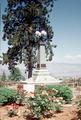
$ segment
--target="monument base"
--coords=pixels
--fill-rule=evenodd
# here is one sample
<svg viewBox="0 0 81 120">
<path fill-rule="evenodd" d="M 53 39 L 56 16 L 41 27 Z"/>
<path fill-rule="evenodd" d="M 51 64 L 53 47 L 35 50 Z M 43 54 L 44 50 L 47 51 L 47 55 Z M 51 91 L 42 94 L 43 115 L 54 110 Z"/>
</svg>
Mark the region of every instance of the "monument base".
<svg viewBox="0 0 81 120">
<path fill-rule="evenodd" d="M 42 69 L 38 70 L 36 69 L 33 73 L 32 77 L 24 81 L 21 81 L 21 82 L 23 85 L 24 90 L 26 90 L 28 92 L 34 92 L 35 90 L 35 86 L 38 85 L 52 85 L 59 84 L 61 81 L 55 78 L 50 75 L 47 69 Z"/>
</svg>

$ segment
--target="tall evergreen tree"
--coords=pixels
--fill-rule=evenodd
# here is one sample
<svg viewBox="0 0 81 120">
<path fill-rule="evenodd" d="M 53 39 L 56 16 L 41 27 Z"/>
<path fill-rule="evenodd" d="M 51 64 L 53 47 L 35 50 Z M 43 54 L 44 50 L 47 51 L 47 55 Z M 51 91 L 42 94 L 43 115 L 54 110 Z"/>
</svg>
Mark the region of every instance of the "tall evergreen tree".
<svg viewBox="0 0 81 120">
<path fill-rule="evenodd" d="M 38 31 L 45 30 L 47 33 L 47 38 L 43 38 L 42 41 L 46 43 L 45 45 L 47 56 L 49 56 L 49 60 L 51 60 L 53 55 L 52 47 L 51 44 L 53 36 L 53 33 L 52 28 L 50 25 L 49 19 L 49 15 L 52 10 L 53 5 L 55 0 L 7 0 L 8 4 L 6 9 L 5 12 L 6 12 L 3 16 L 4 29 L 3 27 L 4 33 L 3 40 L 8 40 L 8 43 L 9 47 L 7 53 L 4 53 L 3 56 L 4 63 L 8 63 L 10 69 L 12 68 L 19 62 L 21 63 L 23 60 L 25 65 L 28 70 L 28 78 L 32 76 L 32 71 L 33 67 L 37 60 L 36 53 L 38 47 L 39 41 L 40 40 L 35 37 L 35 32 Z"/>
<path fill-rule="evenodd" d="M 6 75 L 4 71 L 1 77 L 1 80 L 4 81 L 6 80 Z"/>
</svg>

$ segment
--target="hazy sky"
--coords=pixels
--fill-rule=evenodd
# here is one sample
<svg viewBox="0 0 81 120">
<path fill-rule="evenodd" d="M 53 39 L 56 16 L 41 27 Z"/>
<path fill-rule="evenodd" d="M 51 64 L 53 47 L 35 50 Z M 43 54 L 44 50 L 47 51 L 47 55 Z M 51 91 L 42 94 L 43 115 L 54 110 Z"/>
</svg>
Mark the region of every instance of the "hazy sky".
<svg viewBox="0 0 81 120">
<path fill-rule="evenodd" d="M 55 5 L 51 14 L 51 15 L 50 19 L 52 27 L 53 27 L 54 35 L 53 41 L 57 46 L 57 48 L 53 50 L 55 55 L 53 60 L 56 62 L 71 63 L 80 63 L 81 65 L 81 0 L 57 0 L 55 3 Z M 2 42 L 2 40 L 1 38 L 1 42 L 0 55 L 3 52 L 5 52 L 7 48 L 7 44 L 6 42 Z M 3 12 L 5 7 L 6 7 L 6 0 L 1 0 L 1 13 Z M 2 32 L 2 22 L 1 24 L 1 30 Z M 1 34 L 0 36 L 2 37 L 2 33 L 1 31 L 0 33 Z"/>
</svg>

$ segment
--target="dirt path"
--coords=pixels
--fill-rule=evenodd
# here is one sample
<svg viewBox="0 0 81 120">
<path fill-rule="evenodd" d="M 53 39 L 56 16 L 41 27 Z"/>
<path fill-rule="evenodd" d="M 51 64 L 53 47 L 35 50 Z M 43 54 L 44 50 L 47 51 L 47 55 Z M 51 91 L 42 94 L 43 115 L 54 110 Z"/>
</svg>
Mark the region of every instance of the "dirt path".
<svg viewBox="0 0 81 120">
<path fill-rule="evenodd" d="M 77 117 L 76 119 L 77 114 L 75 113 L 77 113 L 77 109 L 76 106 L 69 105 L 65 105 L 67 106 L 64 106 L 64 108 L 62 112 L 60 113 L 56 113 L 55 112 L 54 117 L 48 119 L 46 118 L 42 120 L 77 120 Z M 25 120 L 22 116 L 23 107 L 21 107 L 18 109 L 21 113 L 20 112 L 20 117 L 16 116 L 17 117 L 13 117 L 11 118 L 7 116 L 7 106 L 3 106 L 5 107 L 0 107 L 0 120 Z"/>
<path fill-rule="evenodd" d="M 77 110 L 76 106 L 71 106 L 67 105 L 66 107 L 65 105 L 63 112 L 56 114 L 55 115 L 54 119 L 51 120 L 77 120 Z"/>
</svg>

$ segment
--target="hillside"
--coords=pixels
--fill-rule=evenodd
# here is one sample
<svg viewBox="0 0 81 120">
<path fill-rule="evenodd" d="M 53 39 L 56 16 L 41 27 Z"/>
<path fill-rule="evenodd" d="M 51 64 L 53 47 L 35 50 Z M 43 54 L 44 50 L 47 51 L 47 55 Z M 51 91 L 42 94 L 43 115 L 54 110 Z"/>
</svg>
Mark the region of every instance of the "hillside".
<svg viewBox="0 0 81 120">
<path fill-rule="evenodd" d="M 74 64 L 60 63 L 49 63 L 51 64 L 47 64 L 47 67 L 51 75 L 56 76 L 66 76 L 69 77 L 67 76 L 72 77 L 81 77 L 81 64 Z M 8 66 L 6 65 L 0 65 L 0 75 L 2 75 L 3 71 L 8 75 L 9 73 Z M 25 74 L 25 67 L 22 65 L 19 66 L 19 67 L 21 71 L 24 76 L 28 76 Z"/>
</svg>

